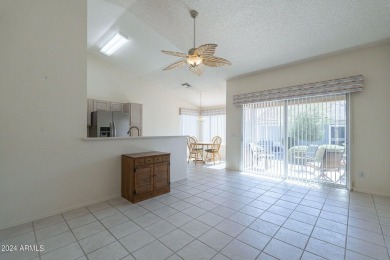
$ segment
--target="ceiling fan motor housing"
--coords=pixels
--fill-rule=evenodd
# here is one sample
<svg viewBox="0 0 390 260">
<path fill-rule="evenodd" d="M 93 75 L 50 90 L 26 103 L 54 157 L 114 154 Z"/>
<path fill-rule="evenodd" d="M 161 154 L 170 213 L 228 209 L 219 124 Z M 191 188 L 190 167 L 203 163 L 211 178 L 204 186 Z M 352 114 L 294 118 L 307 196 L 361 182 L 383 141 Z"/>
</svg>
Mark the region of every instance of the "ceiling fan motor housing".
<svg viewBox="0 0 390 260">
<path fill-rule="evenodd" d="M 191 17 L 195 19 L 198 15 L 198 12 L 195 10 L 190 10 L 190 13 Z"/>
<path fill-rule="evenodd" d="M 195 50 L 196 52 L 197 48 L 192 48 L 188 51 L 188 55 L 195 55 Z"/>
</svg>

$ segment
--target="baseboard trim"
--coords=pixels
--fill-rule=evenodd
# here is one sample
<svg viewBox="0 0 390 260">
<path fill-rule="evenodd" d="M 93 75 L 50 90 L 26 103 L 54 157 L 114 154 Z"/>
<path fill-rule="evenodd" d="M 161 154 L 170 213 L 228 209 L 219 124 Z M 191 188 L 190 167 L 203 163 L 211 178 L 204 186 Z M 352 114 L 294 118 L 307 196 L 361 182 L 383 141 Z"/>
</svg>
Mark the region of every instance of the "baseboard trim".
<svg viewBox="0 0 390 260">
<path fill-rule="evenodd" d="M 0 230 L 1 230 L 13 227 L 20 225 L 37 220 L 44 218 L 49 217 L 63 213 L 67 212 L 68 211 L 92 205 L 98 203 L 106 201 L 115 198 L 122 196 L 120 194 L 116 194 L 116 195 L 107 196 L 107 197 L 100 199 L 91 201 L 73 206 L 67 208 L 61 209 L 55 211 L 51 211 L 51 212 L 46 214 L 40 215 L 30 218 L 20 221 L 10 223 L 10 224 L 2 226 L 0 226 Z"/>
<path fill-rule="evenodd" d="M 386 197 L 390 197 L 390 194 L 379 193 L 365 190 L 362 189 L 358 189 L 354 187 L 351 191 L 352 192 L 358 192 L 370 194 L 380 196 Z"/>
</svg>

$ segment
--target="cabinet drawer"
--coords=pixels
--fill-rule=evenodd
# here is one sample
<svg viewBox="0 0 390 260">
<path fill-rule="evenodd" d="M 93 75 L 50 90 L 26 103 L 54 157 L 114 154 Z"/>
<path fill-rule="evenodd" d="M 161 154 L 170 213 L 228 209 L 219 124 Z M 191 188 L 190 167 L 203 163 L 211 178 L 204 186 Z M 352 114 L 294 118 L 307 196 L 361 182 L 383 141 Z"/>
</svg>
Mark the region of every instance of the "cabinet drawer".
<svg viewBox="0 0 390 260">
<path fill-rule="evenodd" d="M 162 156 L 158 156 L 154 157 L 154 163 L 162 162 L 163 161 Z"/>
<path fill-rule="evenodd" d="M 135 166 L 144 165 L 144 158 L 139 158 L 134 160 L 136 161 L 134 162 Z"/>
<path fill-rule="evenodd" d="M 154 160 L 153 161 L 153 157 L 146 157 L 145 160 L 145 164 L 153 164 Z"/>
<path fill-rule="evenodd" d="M 163 162 L 169 162 L 170 160 L 170 156 L 168 155 L 164 155 L 163 158 Z"/>
</svg>

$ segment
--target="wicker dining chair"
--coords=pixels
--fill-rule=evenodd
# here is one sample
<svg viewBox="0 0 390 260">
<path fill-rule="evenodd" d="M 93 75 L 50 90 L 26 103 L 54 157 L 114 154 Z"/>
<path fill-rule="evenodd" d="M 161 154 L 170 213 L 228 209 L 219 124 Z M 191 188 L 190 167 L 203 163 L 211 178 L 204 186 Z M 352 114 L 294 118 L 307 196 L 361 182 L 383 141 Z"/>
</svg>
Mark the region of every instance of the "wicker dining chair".
<svg viewBox="0 0 390 260">
<path fill-rule="evenodd" d="M 218 136 L 214 136 L 211 140 L 212 144 L 216 138 L 222 138 Z"/>
<path fill-rule="evenodd" d="M 221 162 L 220 149 L 221 144 L 222 142 L 222 138 L 218 136 L 217 136 L 213 138 L 213 142 L 210 149 L 206 149 L 205 152 L 206 152 L 206 156 L 205 161 L 207 161 L 207 159 L 213 160 L 215 165 L 216 158 L 218 157 L 220 162 Z"/>
<path fill-rule="evenodd" d="M 188 162 L 192 159 L 194 159 L 195 163 L 195 165 L 198 160 L 202 160 L 202 152 L 203 152 L 201 148 L 198 148 L 196 144 L 197 144 L 196 139 L 192 137 L 187 137 L 188 158 L 187 161 Z"/>
</svg>

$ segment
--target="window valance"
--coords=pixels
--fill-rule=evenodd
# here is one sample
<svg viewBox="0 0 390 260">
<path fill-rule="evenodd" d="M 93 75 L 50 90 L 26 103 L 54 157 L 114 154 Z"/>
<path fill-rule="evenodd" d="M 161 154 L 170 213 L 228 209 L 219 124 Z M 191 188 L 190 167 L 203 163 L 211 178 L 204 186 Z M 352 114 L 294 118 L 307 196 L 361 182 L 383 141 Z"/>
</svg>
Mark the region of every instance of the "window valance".
<svg viewBox="0 0 390 260">
<path fill-rule="evenodd" d="M 314 96 L 326 95 L 333 94 L 342 94 L 362 91 L 363 87 L 364 77 L 360 75 L 324 81 L 313 83 L 309 83 L 305 84 L 286 87 L 243 94 L 235 95 L 233 97 L 233 104 L 238 105 L 261 102 L 265 101 L 282 100 L 305 97 Z"/>
<path fill-rule="evenodd" d="M 225 108 L 215 109 L 210 109 L 199 111 L 194 109 L 180 108 L 179 110 L 179 114 L 182 115 L 188 115 L 199 116 L 199 115 L 203 116 L 220 115 L 224 115 L 226 114 L 226 110 Z"/>
<path fill-rule="evenodd" d="M 201 111 L 201 115 L 204 116 L 221 115 L 225 115 L 226 113 L 226 109 L 224 108 L 220 108 L 222 109 L 213 109 L 205 110 Z"/>
<path fill-rule="evenodd" d="M 188 115 L 199 116 L 199 111 L 194 109 L 180 108 L 179 109 L 179 115 Z"/>
</svg>

